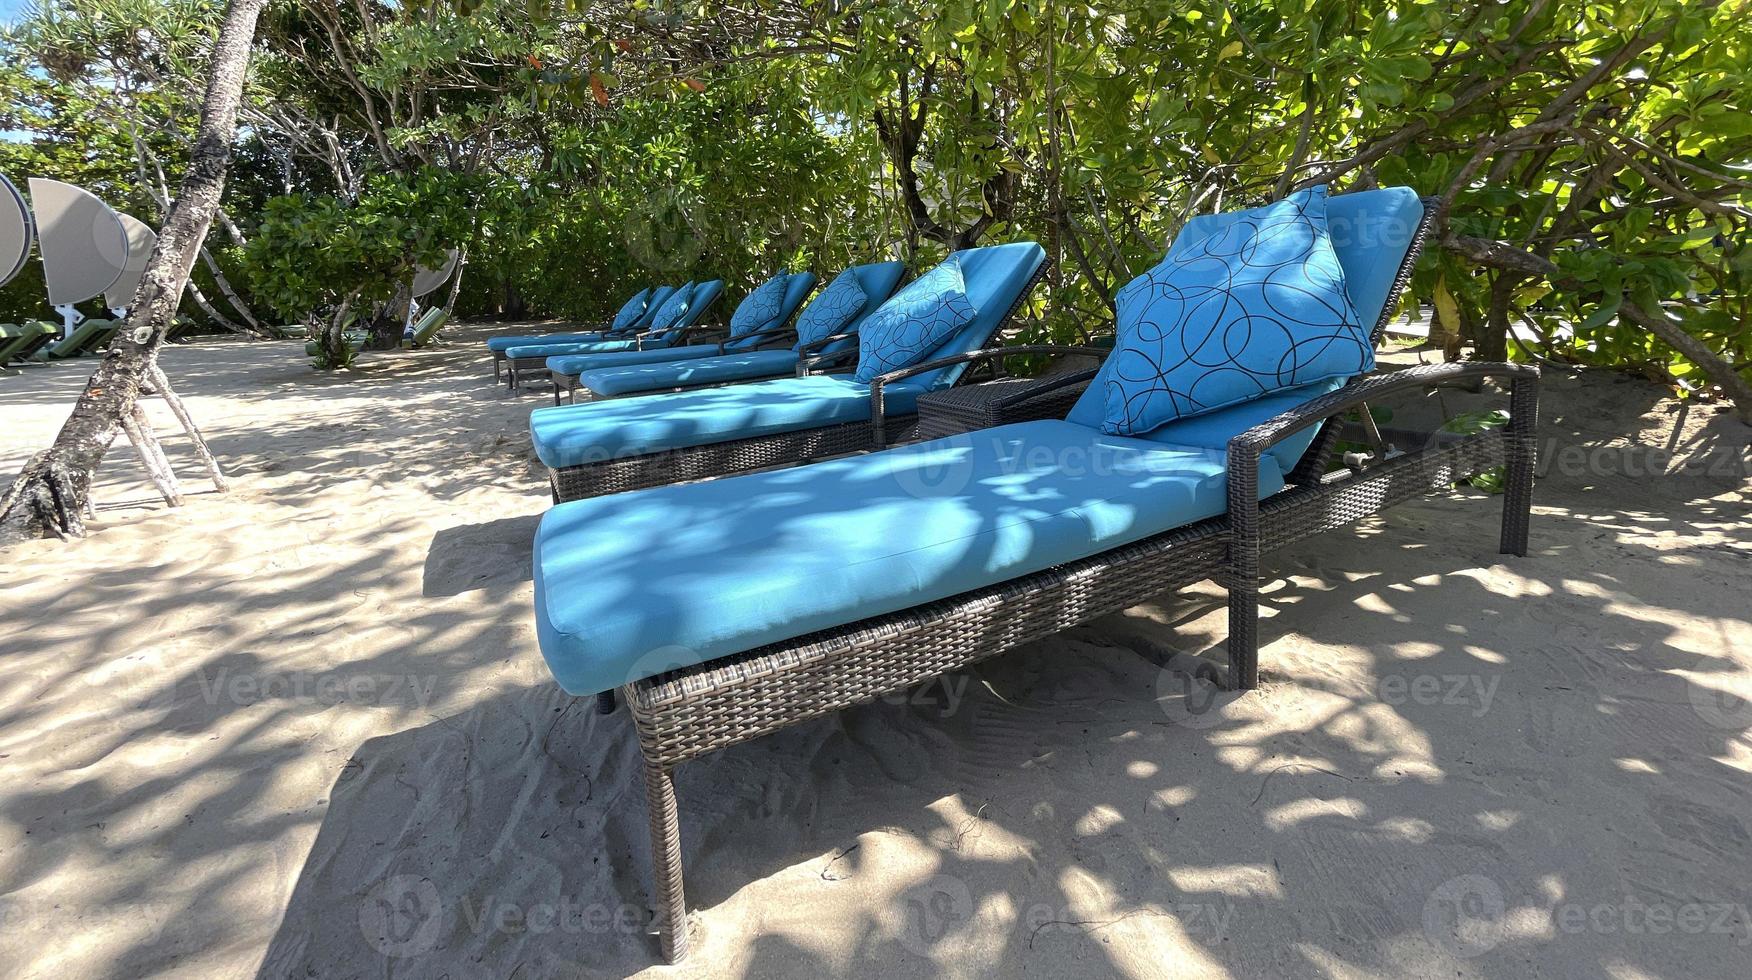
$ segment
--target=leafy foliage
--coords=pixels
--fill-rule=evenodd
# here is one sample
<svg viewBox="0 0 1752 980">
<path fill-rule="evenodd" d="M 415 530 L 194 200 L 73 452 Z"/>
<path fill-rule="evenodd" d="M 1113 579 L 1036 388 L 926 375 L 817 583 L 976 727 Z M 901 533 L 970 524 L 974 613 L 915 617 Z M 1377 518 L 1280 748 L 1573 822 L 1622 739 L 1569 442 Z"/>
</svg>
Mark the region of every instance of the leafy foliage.
<svg viewBox="0 0 1752 980">
<path fill-rule="evenodd" d="M 1357 4 L 1342 0 L 1107 0 L 1095 5 L 1036 0 L 768 0 L 759 4 L 493 0 L 407 5 L 303 0 L 274 6 L 260 35 L 230 207 L 252 242 L 238 256 L 249 291 L 292 317 L 357 296 L 380 303 L 422 223 L 470 255 L 458 313 L 598 317 L 638 285 L 712 275 L 749 288 L 780 267 L 836 268 L 896 253 L 920 266 L 954 247 L 1025 236 L 1043 241 L 1055 261 L 1031 329 L 1059 340 L 1107 333 L 1114 289 L 1151 264 L 1190 215 L 1266 202 L 1314 182 L 1345 189 L 1403 183 L 1440 199 L 1441 223 L 1416 275 L 1412 300 L 1434 310 L 1432 341 L 1450 353 L 1628 366 L 1675 380 L 1685 392 L 1725 392 L 1752 414 L 1747 190 L 1752 187 L 1752 26 L 1745 0 L 1511 0 L 1493 5 L 1434 0 Z M 215 6 L 210 0 L 51 0 L 5 42 L 18 67 L 0 79 L 33 114 L 30 160 L 0 155 L 7 169 L 109 167 L 118 190 L 127 181 L 128 146 L 78 159 L 79 126 L 101 79 L 121 79 L 126 111 L 172 160 Z M 467 221 L 427 215 L 436 201 L 411 188 L 441 173 L 466 182 Z M 280 247 L 328 251 L 305 262 L 255 247 L 264 235 Z M 354 270 L 318 289 L 309 269 Z"/>
</svg>

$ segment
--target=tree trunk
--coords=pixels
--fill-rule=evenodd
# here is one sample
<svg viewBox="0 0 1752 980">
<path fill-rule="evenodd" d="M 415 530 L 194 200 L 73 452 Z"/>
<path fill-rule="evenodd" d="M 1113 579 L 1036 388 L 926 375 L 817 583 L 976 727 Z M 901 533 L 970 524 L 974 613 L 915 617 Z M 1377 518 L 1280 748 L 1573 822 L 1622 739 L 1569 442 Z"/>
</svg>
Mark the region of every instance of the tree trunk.
<svg viewBox="0 0 1752 980">
<path fill-rule="evenodd" d="M 455 266 L 446 301 L 443 307 L 448 315 L 454 312 L 455 305 L 459 296 L 462 278 L 468 262 L 468 249 L 466 243 L 459 249 L 458 259 Z"/>
<path fill-rule="evenodd" d="M 164 220 L 156 246 L 133 297 L 129 317 L 86 386 L 51 448 L 32 459 L 0 502 L 0 543 L 52 534 L 63 536 L 82 534 L 81 515 L 88 501 L 92 476 L 112 442 L 130 421 L 141 386 L 151 371 L 221 197 L 231 158 L 238 106 L 263 0 L 231 0 L 216 42 L 201 110 L 198 134 L 178 196 Z"/>
</svg>

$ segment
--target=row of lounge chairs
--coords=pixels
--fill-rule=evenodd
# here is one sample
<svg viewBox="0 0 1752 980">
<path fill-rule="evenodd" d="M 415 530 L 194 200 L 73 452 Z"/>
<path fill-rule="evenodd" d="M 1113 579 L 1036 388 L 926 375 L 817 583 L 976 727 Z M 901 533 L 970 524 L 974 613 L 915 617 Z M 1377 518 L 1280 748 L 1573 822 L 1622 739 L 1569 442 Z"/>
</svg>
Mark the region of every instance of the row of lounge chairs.
<svg viewBox="0 0 1752 980">
<path fill-rule="evenodd" d="M 1138 297 L 1122 294 L 1118 349 L 1099 369 L 982 384 L 991 366 L 1022 353 L 1089 353 L 1088 349 L 993 346 L 1047 265 L 1042 248 L 1027 242 L 964 250 L 898 293 L 899 270 L 867 265 L 854 275 L 868 302 L 836 331 L 838 353 L 823 357 L 803 345 L 736 347 L 735 331 L 706 350 L 658 360 L 648 341 L 660 290 L 634 297 L 606 331 L 570 338 L 519 338 L 495 348 L 495 363 L 555 358 L 648 355 L 640 362 L 541 362 L 592 399 L 531 412 L 534 450 L 548 469 L 555 506 L 543 517 L 534 543 L 535 617 L 540 650 L 559 685 L 609 711 L 626 701 L 645 757 L 658 936 L 664 957 L 676 962 L 689 945 L 673 769 L 684 761 L 899 690 L 1169 591 L 1213 578 L 1229 592 L 1228 687 L 1257 686 L 1260 554 L 1500 465 L 1506 467 L 1500 551 L 1526 553 L 1539 374 L 1529 365 L 1454 363 L 1375 373 L 1372 356 L 1420 252 L 1429 207 L 1404 187 L 1296 199 L 1327 233 L 1345 315 L 1366 355 L 1360 366 L 1305 383 L 1271 385 L 1210 410 L 1186 412 L 1146 431 L 1115 412 L 1158 408 L 1130 358 L 1163 324 L 1127 317 Z M 1369 402 L 1483 378 L 1506 385 L 1511 419 L 1505 427 L 1338 457 L 1339 439 L 1372 439 Z M 1180 235 L 1219 276 L 1251 263 L 1262 245 L 1250 212 L 1193 219 Z M 960 327 L 885 348 L 870 328 L 876 310 L 890 332 L 900 311 L 926 311 L 942 272 L 963 281 Z M 777 349 L 796 376 L 708 387 L 697 366 Z M 1277 329 L 1245 317 L 1220 346 L 1234 361 L 1210 369 L 1259 381 L 1244 360 Z M 972 405 L 988 427 L 943 437 L 938 411 Z M 1299 337 L 1282 357 L 1301 364 L 1333 345 Z M 640 395 L 604 382 L 630 371 L 664 387 Z M 602 343 L 605 338 L 634 341 L 619 351 L 530 349 Z M 1164 303 L 1185 300 L 1172 284 L 1159 287 Z M 1222 253 L 1209 244 L 1234 238 L 1242 246 Z M 1215 303 L 1242 302 L 1219 289 Z"/>
<path fill-rule="evenodd" d="M 85 319 L 68 337 L 60 338 L 60 328 L 45 321 L 30 321 L 22 325 L 0 324 L 0 364 L 60 360 L 97 352 L 106 347 L 124 321 L 105 319 Z"/>
</svg>

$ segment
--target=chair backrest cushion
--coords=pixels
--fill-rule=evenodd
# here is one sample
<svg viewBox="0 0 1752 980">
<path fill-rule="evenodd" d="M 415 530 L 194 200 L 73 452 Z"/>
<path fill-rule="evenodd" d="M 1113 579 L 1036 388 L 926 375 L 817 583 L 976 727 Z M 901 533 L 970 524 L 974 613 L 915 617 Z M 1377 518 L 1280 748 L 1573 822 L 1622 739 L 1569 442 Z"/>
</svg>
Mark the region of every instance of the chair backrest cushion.
<svg viewBox="0 0 1752 980">
<path fill-rule="evenodd" d="M 785 301 L 791 276 L 781 272 L 755 288 L 744 299 L 733 313 L 729 323 L 729 334 L 731 338 L 738 338 L 748 334 L 773 328 L 785 310 Z"/>
<path fill-rule="evenodd" d="M 634 322 L 630 329 L 639 330 L 648 329 L 663 306 L 679 291 L 678 287 L 665 285 L 660 285 L 653 288 L 646 302 L 644 310 Z"/>
<path fill-rule="evenodd" d="M 965 250 L 956 253 L 966 285 L 967 296 L 978 313 L 966 326 L 920 360 L 939 359 L 989 346 L 1046 261 L 1045 250 L 1037 242 L 1022 241 Z M 923 372 L 908 379 L 907 383 L 926 389 L 937 389 L 953 385 L 970 366 L 963 363 Z"/>
<path fill-rule="evenodd" d="M 1414 240 L 1423 216 L 1423 205 L 1415 191 L 1401 186 L 1334 195 L 1328 198 L 1328 231 L 1345 274 L 1346 282 L 1359 322 L 1367 326 L 1378 321 L 1390 302 L 1398 272 Z M 1342 384 L 1340 378 L 1296 388 L 1166 425 L 1141 437 L 1148 440 L 1221 449 L 1232 436 Z M 1100 429 L 1104 413 L 1104 389 L 1098 376 L 1067 415 L 1067 420 Z M 1267 450 L 1285 471 L 1292 468 L 1315 436 L 1317 427 L 1311 427 Z M 1183 231 L 1208 235 L 1210 227 L 1233 220 L 1232 213 L 1195 217 Z"/>
<path fill-rule="evenodd" d="M 884 373 L 922 362 L 945 341 L 976 317 L 978 310 L 969 297 L 960 262 L 960 253 L 955 253 L 895 294 L 866 319 L 859 331 L 859 363 L 853 379 L 864 384 Z"/>
<path fill-rule="evenodd" d="M 646 310 L 647 303 L 651 297 L 651 289 L 645 288 L 634 294 L 620 309 L 611 321 L 611 328 L 615 330 L 623 330 L 635 324 Z"/>
<path fill-rule="evenodd" d="M 694 284 L 687 302 L 687 307 L 680 318 L 670 326 L 678 328 L 691 326 L 699 322 L 719 297 L 723 288 L 723 280 L 709 280 Z"/>
<path fill-rule="evenodd" d="M 655 331 L 663 331 L 674 327 L 687 313 L 695 286 L 694 281 L 689 281 L 677 289 L 663 302 L 649 322 L 649 329 Z"/>
<path fill-rule="evenodd" d="M 842 272 L 814 297 L 799 315 L 797 323 L 798 348 L 841 332 L 863 312 L 870 300 L 853 267 Z"/>
<path fill-rule="evenodd" d="M 1344 273 L 1327 233 L 1325 187 L 1303 190 L 1273 204 L 1232 215 L 1230 221 L 1180 235 L 1161 264 L 1124 286 L 1116 296 L 1117 345 L 1099 379 L 1104 400 L 1103 432 L 1137 436 L 1173 422 L 1293 387 L 1372 370 L 1373 348 L 1348 295 Z"/>
</svg>

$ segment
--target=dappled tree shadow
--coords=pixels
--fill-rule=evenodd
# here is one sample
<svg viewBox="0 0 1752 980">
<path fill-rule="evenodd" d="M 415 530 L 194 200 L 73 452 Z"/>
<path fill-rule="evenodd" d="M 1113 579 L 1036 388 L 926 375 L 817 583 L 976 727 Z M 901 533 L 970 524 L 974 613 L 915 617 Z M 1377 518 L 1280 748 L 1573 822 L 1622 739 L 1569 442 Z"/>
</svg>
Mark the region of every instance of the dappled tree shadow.
<svg viewBox="0 0 1752 980">
<path fill-rule="evenodd" d="M 1743 767 L 1751 721 L 1718 692 L 1746 692 L 1745 554 L 1752 546 L 1743 475 L 1638 476 L 1606 464 L 1549 469 L 1538 490 L 1532 556 L 1495 555 L 1496 500 L 1459 490 L 1267 556 L 1261 690 L 1221 695 L 1191 677 L 1223 654 L 1223 595 L 1212 583 L 1149 602 L 908 692 L 724 751 L 677 770 L 688 886 L 699 932 L 687 976 L 1037 975 L 1740 976 L 1751 972 L 1743 910 L 1698 933 L 1635 931 L 1621 915 L 1633 903 L 1679 909 L 1743 904 L 1750 802 Z M 26 973 L 63 956 L 80 974 L 126 977 L 216 963 L 265 977 L 625 975 L 656 967 L 641 764 L 626 710 L 604 717 L 552 685 L 535 647 L 530 612 L 530 540 L 547 498 L 518 423 L 533 403 L 499 396 L 482 359 L 455 346 L 431 354 L 451 370 L 281 392 L 258 376 L 230 379 L 238 417 L 212 416 L 249 508 L 202 500 L 174 513 L 152 505 L 82 545 L 89 566 L 31 578 L 1 599 L 0 650 L 15 667 L 0 687 L 0 753 L 22 770 L 4 792 L 4 951 Z M 1545 431 L 1564 444 L 1606 445 L 1612 422 L 1555 398 Z M 1684 452 L 1744 450 L 1745 427 L 1716 419 L 1690 428 Z M 250 435 L 252 399 L 311 398 L 310 415 Z M 1578 931 L 1555 926 L 1570 908 L 1606 913 Z M 1657 408 L 1649 386 L 1624 389 L 1630 412 Z"/>
</svg>

